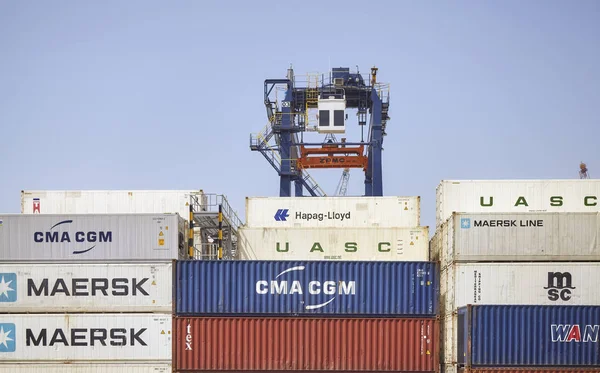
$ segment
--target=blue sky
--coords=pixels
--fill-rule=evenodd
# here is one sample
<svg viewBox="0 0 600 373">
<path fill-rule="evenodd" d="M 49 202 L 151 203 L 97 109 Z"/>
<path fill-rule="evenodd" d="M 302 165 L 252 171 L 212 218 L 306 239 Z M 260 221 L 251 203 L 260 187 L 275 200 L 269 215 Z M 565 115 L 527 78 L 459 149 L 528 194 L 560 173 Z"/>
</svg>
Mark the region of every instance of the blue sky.
<svg viewBox="0 0 600 373">
<path fill-rule="evenodd" d="M 467 1 L 463 2 L 405 1 L 252 2 L 222 1 L 57 1 L 47 2 L 0 2 L 0 157 L 0 212 L 19 213 L 21 189 L 202 189 L 207 192 L 225 194 L 243 218 L 245 196 L 278 196 L 280 179 L 262 156 L 249 150 L 249 135 L 261 130 L 267 123 L 263 100 L 263 81 L 270 78 L 283 78 L 290 63 L 298 75 L 316 71 L 326 74 L 330 66 L 349 67 L 367 73 L 373 65 L 379 67 L 378 80 L 391 84 L 390 117 L 383 155 L 384 195 L 420 195 L 422 199 L 422 225 L 434 226 L 435 188 L 441 179 L 471 179 L 576 178 L 580 160 L 587 161 L 592 178 L 600 174 L 600 1 Z M 311 173 L 328 193 L 333 193 L 341 174 L 340 169 Z M 361 195 L 364 191 L 362 171 L 352 170 L 348 195 Z M 353 123 L 347 141 L 358 140 L 358 126 Z"/>
</svg>

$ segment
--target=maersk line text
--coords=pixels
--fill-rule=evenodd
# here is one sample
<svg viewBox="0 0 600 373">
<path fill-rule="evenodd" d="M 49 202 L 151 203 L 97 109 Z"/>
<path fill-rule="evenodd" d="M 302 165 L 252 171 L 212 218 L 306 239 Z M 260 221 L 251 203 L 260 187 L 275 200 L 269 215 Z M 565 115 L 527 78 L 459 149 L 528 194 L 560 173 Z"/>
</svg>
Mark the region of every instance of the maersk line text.
<svg viewBox="0 0 600 373">
<path fill-rule="evenodd" d="M 523 227 L 544 227 L 544 221 L 540 219 L 541 220 L 479 220 L 474 220 L 474 227 L 518 227 L 516 226 Z"/>
</svg>

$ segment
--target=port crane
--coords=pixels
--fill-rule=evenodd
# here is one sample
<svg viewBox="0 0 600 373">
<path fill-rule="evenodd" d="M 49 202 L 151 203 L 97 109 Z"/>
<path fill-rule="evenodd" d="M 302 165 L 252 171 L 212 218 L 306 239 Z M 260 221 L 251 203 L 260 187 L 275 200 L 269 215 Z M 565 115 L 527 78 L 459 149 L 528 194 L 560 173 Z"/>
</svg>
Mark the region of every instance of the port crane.
<svg viewBox="0 0 600 373">
<path fill-rule="evenodd" d="M 305 80 L 300 80 L 289 67 L 286 78 L 278 79 L 267 79 L 264 83 L 264 102 L 267 112 L 268 124 L 259 134 L 250 134 L 250 150 L 259 151 L 277 172 L 280 180 L 279 195 L 284 197 L 295 196 L 303 196 L 304 189 L 312 196 L 327 196 L 307 171 L 311 169 L 344 169 L 338 192 L 346 193 L 350 167 L 363 169 L 365 176 L 365 196 L 383 196 L 382 169 L 382 147 L 389 115 L 389 84 L 377 83 L 377 68 L 373 66 L 366 80 L 358 71 L 352 73 L 349 68 L 341 67 L 331 69 L 328 78 L 319 74 L 307 74 Z M 332 134 L 345 134 L 348 120 L 347 109 L 356 109 L 357 122 L 361 129 L 361 140 L 356 142 L 336 141 Z M 324 142 L 304 142 L 304 132 L 314 132 L 327 135 Z M 278 96 L 280 91 L 283 96 L 280 101 Z M 364 139 L 367 124 L 367 140 Z"/>
</svg>

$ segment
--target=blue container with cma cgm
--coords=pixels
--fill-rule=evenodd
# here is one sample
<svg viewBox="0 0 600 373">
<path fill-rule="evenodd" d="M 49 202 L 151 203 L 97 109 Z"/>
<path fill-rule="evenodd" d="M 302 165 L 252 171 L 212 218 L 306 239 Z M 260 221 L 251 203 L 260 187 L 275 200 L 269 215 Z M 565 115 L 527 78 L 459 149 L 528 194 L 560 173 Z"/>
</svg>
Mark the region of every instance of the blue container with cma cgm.
<svg viewBox="0 0 600 373">
<path fill-rule="evenodd" d="M 186 261 L 176 262 L 176 314 L 181 315 L 284 315 L 356 316 L 367 317 L 385 316 L 434 317 L 439 313 L 439 265 L 433 262 L 300 261 Z"/>
<path fill-rule="evenodd" d="M 507 367 L 526 366 L 549 367 L 553 366 L 588 367 L 600 365 L 600 306 L 530 305 L 470 305 L 458 309 L 457 352 L 459 367 Z"/>
</svg>

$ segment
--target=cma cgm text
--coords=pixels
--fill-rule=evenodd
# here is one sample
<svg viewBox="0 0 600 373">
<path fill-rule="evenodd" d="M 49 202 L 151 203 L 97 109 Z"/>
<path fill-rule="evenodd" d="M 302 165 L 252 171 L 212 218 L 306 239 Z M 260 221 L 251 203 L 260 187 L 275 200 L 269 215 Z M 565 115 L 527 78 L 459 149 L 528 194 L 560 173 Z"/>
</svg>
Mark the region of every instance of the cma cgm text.
<svg viewBox="0 0 600 373">
<path fill-rule="evenodd" d="M 55 232 L 34 232 L 34 241 L 38 243 L 47 242 L 45 243 L 80 242 L 88 242 L 92 243 L 97 242 L 112 242 L 112 231 L 101 231 L 97 232 L 93 231 L 85 232 L 81 231 L 75 232 L 73 238 L 69 232 Z"/>
<path fill-rule="evenodd" d="M 332 295 L 337 293 L 341 295 L 355 295 L 356 290 L 355 285 L 355 281 L 326 281 L 322 282 L 318 281 L 311 281 L 308 285 L 308 293 L 312 295 L 317 295 L 322 293 L 328 295 Z M 299 280 L 293 281 L 291 283 L 287 281 L 266 281 L 262 280 L 256 282 L 256 293 L 261 294 L 304 294 L 304 290 Z"/>
<path fill-rule="evenodd" d="M 348 220 L 352 217 L 350 212 L 343 213 L 339 213 L 331 211 L 326 214 L 324 213 L 312 213 L 296 212 L 294 217 L 298 220 L 307 220 L 305 221 L 315 220 L 322 221 L 326 219 L 329 220 L 337 220 L 341 221 Z"/>
</svg>

